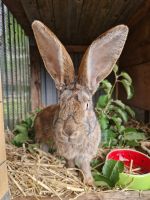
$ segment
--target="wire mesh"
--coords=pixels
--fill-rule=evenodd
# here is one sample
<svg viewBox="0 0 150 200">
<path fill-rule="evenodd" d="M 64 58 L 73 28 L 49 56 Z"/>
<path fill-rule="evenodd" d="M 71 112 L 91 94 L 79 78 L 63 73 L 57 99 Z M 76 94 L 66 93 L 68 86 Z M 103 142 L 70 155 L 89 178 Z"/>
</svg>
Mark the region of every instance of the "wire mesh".
<svg viewBox="0 0 150 200">
<path fill-rule="evenodd" d="M 5 128 L 13 129 L 15 124 L 19 121 L 24 118 L 31 109 L 30 98 L 30 70 L 29 47 L 29 40 L 24 31 L 18 23 L 14 17 L 1 0 L 0 1 L 0 61 L 0 65 L 2 80 L 3 97 L 4 117 Z"/>
</svg>

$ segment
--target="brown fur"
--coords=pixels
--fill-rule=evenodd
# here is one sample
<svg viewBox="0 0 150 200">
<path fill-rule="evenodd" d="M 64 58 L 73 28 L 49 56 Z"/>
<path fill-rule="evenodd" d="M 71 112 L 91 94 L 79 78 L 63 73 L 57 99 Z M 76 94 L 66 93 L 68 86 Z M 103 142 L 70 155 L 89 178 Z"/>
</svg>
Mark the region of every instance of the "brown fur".
<svg viewBox="0 0 150 200">
<path fill-rule="evenodd" d="M 41 111 L 36 117 L 34 126 L 36 135 L 36 139 L 39 143 L 46 144 L 53 140 L 59 154 L 65 158 L 69 167 L 75 167 L 76 164 L 83 171 L 85 178 L 85 182 L 90 185 L 93 184 L 93 179 L 91 174 L 90 165 L 91 160 L 96 154 L 101 137 L 101 133 L 98 121 L 96 118 L 92 102 L 92 96 L 98 86 L 100 81 L 104 79 L 111 71 L 115 63 L 119 57 L 125 42 L 129 28 L 123 25 L 118 26 L 110 30 L 95 40 L 88 49 L 83 58 L 80 67 L 77 82 L 74 77 L 74 72 L 71 59 L 63 46 L 54 34 L 45 26 L 40 21 L 35 21 L 32 25 L 39 49 L 47 70 L 55 81 L 56 86 L 60 91 L 60 100 L 59 104 L 50 106 Z"/>
<path fill-rule="evenodd" d="M 85 175 L 85 180 L 87 184 L 92 184 L 92 178 L 90 170 L 90 162 L 92 158 L 96 155 L 97 150 L 100 140 L 100 128 L 93 109 L 92 102 L 92 96 L 89 92 L 89 94 L 83 90 L 74 88 L 74 89 L 65 91 L 61 94 L 60 105 L 53 105 L 46 108 L 39 113 L 38 114 L 35 120 L 35 126 L 34 124 L 35 129 L 36 137 L 37 142 L 43 143 L 48 145 L 50 141 L 54 141 L 59 155 L 63 156 L 67 161 L 68 167 L 75 167 L 75 164 L 82 169 Z"/>
</svg>

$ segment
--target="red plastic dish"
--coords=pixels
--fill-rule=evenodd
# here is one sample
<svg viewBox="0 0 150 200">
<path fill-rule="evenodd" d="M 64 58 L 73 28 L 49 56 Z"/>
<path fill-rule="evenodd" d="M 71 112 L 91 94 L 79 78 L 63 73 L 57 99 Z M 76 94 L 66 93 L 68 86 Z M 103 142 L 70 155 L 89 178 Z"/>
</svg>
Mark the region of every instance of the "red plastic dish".
<svg viewBox="0 0 150 200">
<path fill-rule="evenodd" d="M 134 150 L 128 149 L 117 149 L 112 151 L 107 155 L 106 159 L 110 159 L 117 160 L 124 162 L 124 165 L 130 167 L 131 160 L 133 160 L 133 168 L 139 168 L 140 166 L 140 174 L 143 174 L 150 173 L 150 158 L 144 154 L 140 152 Z"/>
</svg>

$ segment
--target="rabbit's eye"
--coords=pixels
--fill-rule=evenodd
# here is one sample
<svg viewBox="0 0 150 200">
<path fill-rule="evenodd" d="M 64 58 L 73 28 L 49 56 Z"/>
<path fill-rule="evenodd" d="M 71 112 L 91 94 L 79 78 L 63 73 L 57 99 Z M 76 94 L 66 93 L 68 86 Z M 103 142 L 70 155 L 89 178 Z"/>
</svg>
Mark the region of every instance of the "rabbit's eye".
<svg viewBox="0 0 150 200">
<path fill-rule="evenodd" d="M 89 108 L 89 104 L 87 102 L 86 107 L 87 110 Z"/>
</svg>

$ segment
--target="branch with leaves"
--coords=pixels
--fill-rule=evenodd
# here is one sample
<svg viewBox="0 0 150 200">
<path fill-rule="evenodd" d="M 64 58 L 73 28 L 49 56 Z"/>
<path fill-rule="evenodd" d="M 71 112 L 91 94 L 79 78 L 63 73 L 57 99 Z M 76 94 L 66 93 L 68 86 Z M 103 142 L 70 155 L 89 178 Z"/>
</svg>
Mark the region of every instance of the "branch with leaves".
<svg viewBox="0 0 150 200">
<path fill-rule="evenodd" d="M 100 96 L 97 103 L 96 108 L 96 110 L 98 117 L 99 122 L 102 130 L 103 144 L 104 147 L 123 146 L 129 146 L 133 147 L 139 145 L 141 140 L 145 140 L 145 136 L 144 133 L 140 132 L 134 128 L 126 128 L 125 124 L 127 123 L 130 118 L 135 118 L 135 114 L 133 110 L 127 105 L 122 102 L 122 101 L 118 99 L 118 95 L 117 94 L 115 99 L 114 96 L 114 92 L 118 84 L 122 84 L 125 90 L 127 95 L 127 99 L 131 99 L 133 96 L 134 92 L 131 78 L 126 72 L 122 72 L 119 74 L 117 65 L 115 65 L 113 70 L 114 74 L 115 80 L 113 84 L 106 79 L 102 81 L 100 85 L 100 89 L 103 91 L 103 95 Z"/>
</svg>

